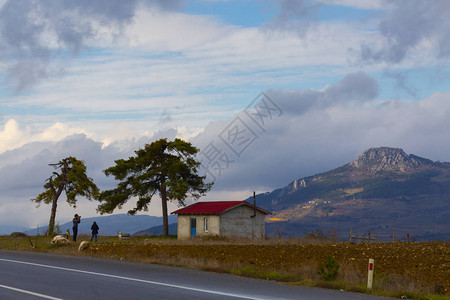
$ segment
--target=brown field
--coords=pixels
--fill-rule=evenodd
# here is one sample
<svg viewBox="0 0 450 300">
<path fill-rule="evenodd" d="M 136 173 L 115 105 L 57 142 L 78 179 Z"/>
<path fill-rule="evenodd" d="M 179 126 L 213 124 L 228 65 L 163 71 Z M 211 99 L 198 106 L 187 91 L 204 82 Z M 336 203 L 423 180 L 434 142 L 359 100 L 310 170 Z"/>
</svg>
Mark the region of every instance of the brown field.
<svg viewBox="0 0 450 300">
<path fill-rule="evenodd" d="M 394 243 L 328 243 L 299 240 L 268 240 L 257 243 L 246 241 L 221 241 L 196 239 L 184 242 L 173 240 L 134 238 L 119 242 L 116 237 L 104 238 L 97 243 L 92 243 L 87 252 L 77 252 L 77 245 L 63 246 L 50 246 L 47 238 L 39 237 L 37 249 L 31 249 L 29 241 L 21 238 L 0 237 L 0 249 L 15 249 L 109 258 L 186 267 L 268 279 L 304 285 L 338 288 L 353 291 L 367 292 L 366 287 L 368 258 L 374 258 L 376 266 L 373 293 L 398 297 L 405 295 L 418 299 L 446 299 L 450 294 L 450 242 Z M 317 272 L 328 256 L 332 257 L 340 266 L 337 278 L 332 281 L 323 282 Z"/>
</svg>

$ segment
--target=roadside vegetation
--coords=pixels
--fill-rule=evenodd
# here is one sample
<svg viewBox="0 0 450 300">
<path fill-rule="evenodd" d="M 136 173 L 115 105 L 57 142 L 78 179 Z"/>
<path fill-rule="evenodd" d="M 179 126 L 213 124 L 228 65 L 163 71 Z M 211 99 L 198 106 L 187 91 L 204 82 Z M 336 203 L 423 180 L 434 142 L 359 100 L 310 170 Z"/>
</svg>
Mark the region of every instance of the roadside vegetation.
<svg viewBox="0 0 450 300">
<path fill-rule="evenodd" d="M 450 299 L 450 242 L 390 243 L 335 243 L 325 240 L 307 238 L 303 239 L 270 239 L 262 241 L 232 240 L 221 238 L 194 239 L 180 242 L 174 237 L 163 238 L 159 237 L 133 237 L 122 241 L 115 237 L 100 237 L 98 243 L 91 243 L 89 249 L 83 252 L 78 252 L 78 243 L 65 246 L 50 244 L 51 238 L 43 236 L 30 236 L 34 248 L 32 248 L 29 239 L 25 237 L 0 236 L 0 249 L 5 250 L 33 251 L 72 255 L 79 255 L 192 268 L 207 271 L 227 273 L 243 276 L 279 281 L 288 284 L 339 289 L 349 291 L 367 293 L 409 299 Z M 375 270 L 373 290 L 366 290 L 368 258 L 375 258 Z M 79 241 L 90 239 L 86 236 L 79 236 Z"/>
</svg>

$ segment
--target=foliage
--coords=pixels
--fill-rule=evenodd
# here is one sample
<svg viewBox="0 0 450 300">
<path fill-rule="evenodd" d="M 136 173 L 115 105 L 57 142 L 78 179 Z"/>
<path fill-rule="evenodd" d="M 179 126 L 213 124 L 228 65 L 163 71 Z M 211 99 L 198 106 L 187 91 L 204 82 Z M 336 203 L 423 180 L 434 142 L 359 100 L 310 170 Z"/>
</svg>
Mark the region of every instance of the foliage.
<svg viewBox="0 0 450 300">
<path fill-rule="evenodd" d="M 121 208 L 131 197 L 137 197 L 136 207 L 127 213 L 133 214 L 141 210 L 147 211 L 153 196 L 157 193 L 161 196 L 164 227 L 164 235 L 168 235 L 167 220 L 167 201 L 177 200 L 179 205 L 184 205 L 184 201 L 189 196 L 198 198 L 206 193 L 212 187 L 212 183 L 205 184 L 205 176 L 198 176 L 198 169 L 201 164 L 194 159 L 199 150 L 188 142 L 178 139 L 171 141 L 161 139 L 150 144 L 146 144 L 143 149 L 136 150 L 135 155 L 126 160 L 120 159 L 115 161 L 116 165 L 103 171 L 108 176 L 112 175 L 119 182 L 116 188 L 100 192 L 98 199 L 101 203 L 98 207 L 99 213 L 112 213 L 116 207 Z"/>
<path fill-rule="evenodd" d="M 94 198 L 98 193 L 98 188 L 93 181 L 94 180 L 86 175 L 86 167 L 84 162 L 74 157 L 67 157 L 57 163 L 49 165 L 54 167 L 55 170 L 52 174 L 46 181 L 44 185 L 45 191 L 41 193 L 35 198 L 30 200 L 38 203 L 38 207 L 42 202 L 46 204 L 52 203 L 51 213 L 48 232 L 49 235 L 53 234 L 54 230 L 57 204 L 57 202 L 63 191 L 66 195 L 66 200 L 69 205 L 76 207 L 77 199 L 78 196 L 85 197 L 88 199 Z"/>
<path fill-rule="evenodd" d="M 67 198 L 67 203 L 76 208 L 77 196 L 82 196 L 91 199 L 95 196 L 98 191 L 98 189 L 93 180 L 86 175 L 86 167 L 84 162 L 74 157 L 67 157 L 55 164 L 48 164 L 60 172 L 54 172 L 46 181 L 44 187 L 46 190 L 31 200 L 38 203 L 44 202 L 46 204 L 53 202 L 53 196 L 57 195 L 59 196 L 61 192 L 65 191 Z"/>
<path fill-rule="evenodd" d="M 339 265 L 336 260 L 335 260 L 330 256 L 328 256 L 326 261 L 323 263 L 318 272 L 318 274 L 322 280 L 327 281 L 335 280 L 337 278 L 339 269 Z"/>
<path fill-rule="evenodd" d="M 56 223 L 54 231 L 55 234 L 58 235 L 62 233 L 62 230 L 59 223 Z"/>
</svg>

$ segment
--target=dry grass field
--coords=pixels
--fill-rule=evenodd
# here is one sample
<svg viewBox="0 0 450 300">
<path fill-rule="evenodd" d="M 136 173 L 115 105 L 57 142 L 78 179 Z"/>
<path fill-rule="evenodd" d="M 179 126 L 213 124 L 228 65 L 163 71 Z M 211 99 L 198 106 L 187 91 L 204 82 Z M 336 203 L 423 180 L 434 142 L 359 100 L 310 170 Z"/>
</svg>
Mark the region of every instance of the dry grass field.
<svg viewBox="0 0 450 300">
<path fill-rule="evenodd" d="M 0 237 L 0 249 L 35 251 L 98 257 L 186 267 L 217 272 L 223 272 L 246 276 L 275 280 L 292 284 L 337 288 L 351 291 L 366 292 L 397 297 L 406 296 L 410 299 L 448 299 L 450 295 L 450 242 L 392 243 L 336 243 L 306 240 L 268 240 L 259 242 L 228 240 L 205 240 L 197 239 L 181 242 L 172 239 L 144 238 L 134 238 L 119 241 L 116 237 L 102 237 L 98 243 L 92 243 L 86 252 L 78 252 L 78 243 L 67 246 L 58 246 L 50 245 L 50 240 L 45 237 L 37 238 L 37 248 L 31 248 L 30 241 L 25 238 Z M 331 280 L 324 280 L 318 271 L 328 257 L 339 265 L 337 276 Z M 375 259 L 374 289 L 370 292 L 366 288 L 368 259 Z M 34 245 L 37 237 L 30 237 Z"/>
</svg>

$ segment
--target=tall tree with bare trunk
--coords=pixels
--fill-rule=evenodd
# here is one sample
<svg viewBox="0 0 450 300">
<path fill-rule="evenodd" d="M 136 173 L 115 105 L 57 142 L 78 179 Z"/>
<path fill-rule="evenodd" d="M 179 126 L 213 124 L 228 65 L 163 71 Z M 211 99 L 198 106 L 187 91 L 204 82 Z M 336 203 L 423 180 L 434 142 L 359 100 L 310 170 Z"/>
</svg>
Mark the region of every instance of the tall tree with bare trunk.
<svg viewBox="0 0 450 300">
<path fill-rule="evenodd" d="M 147 211 L 153 196 L 158 192 L 162 202 L 163 228 L 163 235 L 168 237 L 168 216 L 167 201 L 176 200 L 179 205 L 184 205 L 185 199 L 189 196 L 198 198 L 211 189 L 213 183 L 204 183 L 205 176 L 198 176 L 198 169 L 201 164 L 194 159 L 199 150 L 188 142 L 178 139 L 171 141 L 161 139 L 145 145 L 143 149 L 136 150 L 135 155 L 126 160 L 120 159 L 115 161 L 116 165 L 103 171 L 108 176 L 113 175 L 115 179 L 119 181 L 115 189 L 103 191 L 99 195 L 98 199 L 101 203 L 98 208 L 99 213 L 112 213 L 116 207 L 121 208 L 130 198 L 137 197 L 136 207 L 127 213 L 132 215 L 141 210 Z"/>
<path fill-rule="evenodd" d="M 50 164 L 55 170 L 50 177 L 46 179 L 46 183 L 44 185 L 45 191 L 39 194 L 36 198 L 30 199 L 38 204 L 38 208 L 43 201 L 46 204 L 52 204 L 51 213 L 47 235 L 53 235 L 54 231 L 57 206 L 57 202 L 62 193 L 65 192 L 67 203 L 71 206 L 76 207 L 77 199 L 78 196 L 84 197 L 91 200 L 98 194 L 99 190 L 92 178 L 89 178 L 86 174 L 86 167 L 84 162 L 74 157 L 67 157 L 58 162 L 59 163 Z"/>
</svg>

